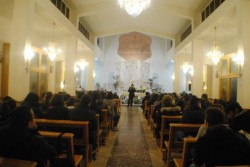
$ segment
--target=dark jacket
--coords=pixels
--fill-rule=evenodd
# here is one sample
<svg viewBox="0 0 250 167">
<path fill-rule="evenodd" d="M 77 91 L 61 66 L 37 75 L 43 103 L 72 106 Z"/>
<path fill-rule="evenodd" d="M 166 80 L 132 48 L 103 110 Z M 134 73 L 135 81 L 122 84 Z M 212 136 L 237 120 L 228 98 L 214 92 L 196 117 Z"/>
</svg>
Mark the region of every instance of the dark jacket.
<svg viewBox="0 0 250 167">
<path fill-rule="evenodd" d="M 88 108 L 83 107 L 79 106 L 79 107 L 75 109 L 70 112 L 69 111 L 69 116 L 70 120 L 79 121 L 89 121 L 89 143 L 94 146 L 95 146 L 97 141 L 96 142 L 97 120 L 95 114 L 96 113 Z"/>
<path fill-rule="evenodd" d="M 181 122 L 183 123 L 192 124 L 203 124 L 204 122 L 205 116 L 204 112 L 200 109 L 201 110 L 197 109 L 199 110 L 189 110 L 189 109 L 185 111 L 184 112 Z"/>
<path fill-rule="evenodd" d="M 38 162 L 38 166 L 42 166 L 43 162 L 54 159 L 56 152 L 55 148 L 52 145 L 48 144 L 47 140 L 40 135 L 37 131 L 29 129 L 17 127 L 14 127 L 10 126 L 3 131 L 0 136 L 0 156 L 19 159 L 27 160 L 36 161 Z"/>
<path fill-rule="evenodd" d="M 250 133 L 250 111 L 245 111 L 243 112 L 242 112 L 232 119 L 231 123 L 230 124 L 230 129 L 231 127 L 234 131 L 238 131 L 243 130 L 249 133 Z"/>
<path fill-rule="evenodd" d="M 250 163 L 250 145 L 249 141 L 244 135 L 237 132 L 235 132 L 229 128 L 223 125 L 216 125 L 218 126 L 213 126 L 208 128 L 205 135 L 203 137 L 199 138 L 196 144 L 194 162 L 195 160 L 195 164 L 199 166 L 205 163 L 206 166 L 225 165 L 249 165 Z"/>
<path fill-rule="evenodd" d="M 61 120 L 68 120 L 69 118 L 68 113 L 69 115 L 69 109 L 66 107 L 60 107 L 53 106 L 49 107 L 46 113 L 46 119 Z"/>
<path fill-rule="evenodd" d="M 135 95 L 135 93 L 136 89 L 131 87 L 128 89 L 129 95 L 129 97 L 134 97 Z"/>
</svg>

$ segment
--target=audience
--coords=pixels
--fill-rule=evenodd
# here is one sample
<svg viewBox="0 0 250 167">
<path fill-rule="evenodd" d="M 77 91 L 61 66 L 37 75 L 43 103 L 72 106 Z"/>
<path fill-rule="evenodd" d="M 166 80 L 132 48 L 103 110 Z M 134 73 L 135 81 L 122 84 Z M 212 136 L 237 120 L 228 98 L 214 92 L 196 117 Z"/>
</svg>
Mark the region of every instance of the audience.
<svg viewBox="0 0 250 167">
<path fill-rule="evenodd" d="M 113 100 L 113 96 L 112 92 L 107 92 L 106 95 L 103 100 L 103 108 L 109 109 L 108 110 L 111 118 L 114 122 L 113 126 L 113 130 L 116 130 L 114 131 L 118 130 L 117 125 L 119 121 L 120 116 L 117 110 L 116 104 Z"/>
<path fill-rule="evenodd" d="M 91 101 L 92 101 L 92 97 L 89 95 L 83 95 L 81 98 L 79 106 L 75 108 L 75 109 L 70 112 L 69 111 L 69 116 L 70 120 L 79 121 L 89 121 L 89 142 L 92 146 L 94 151 L 95 149 L 96 151 L 97 145 L 96 137 L 97 133 L 97 120 L 95 114 L 95 112 L 90 109 Z"/>
<path fill-rule="evenodd" d="M 36 129 L 36 124 L 34 121 L 34 115 L 31 107 L 27 106 L 22 106 L 15 108 L 11 115 L 11 122 L 10 126 L 3 130 L 0 136 L 0 156 L 19 159 L 35 161 L 37 162 L 39 167 L 43 167 L 47 160 L 52 160 L 55 158 L 56 152 L 55 148 L 53 146 L 49 145 L 47 141 L 40 135 Z"/>
<path fill-rule="evenodd" d="M 200 166 L 205 165 L 205 166 L 228 165 L 246 165 L 250 164 L 250 144 L 248 139 L 243 135 L 237 132 L 235 132 L 228 127 L 224 125 L 225 121 L 225 113 L 220 109 L 215 107 L 211 107 L 206 110 L 206 114 L 205 119 L 207 127 L 208 127 L 204 136 L 200 137 L 196 143 L 194 161 L 195 165 Z"/>
<path fill-rule="evenodd" d="M 34 113 L 36 118 L 44 118 L 44 113 L 42 111 L 41 107 L 39 103 L 39 98 L 38 94 L 34 93 L 35 92 L 32 92 L 28 93 L 28 94 L 23 101 L 21 105 L 23 105 L 30 106 L 32 109 Z"/>
<path fill-rule="evenodd" d="M 68 120 L 69 118 L 68 113 L 69 115 L 69 111 L 68 108 L 64 106 L 64 100 L 63 95 L 58 93 L 59 94 L 55 94 L 51 99 L 51 101 L 47 110 L 45 118 L 47 119 L 62 120 Z"/>
</svg>

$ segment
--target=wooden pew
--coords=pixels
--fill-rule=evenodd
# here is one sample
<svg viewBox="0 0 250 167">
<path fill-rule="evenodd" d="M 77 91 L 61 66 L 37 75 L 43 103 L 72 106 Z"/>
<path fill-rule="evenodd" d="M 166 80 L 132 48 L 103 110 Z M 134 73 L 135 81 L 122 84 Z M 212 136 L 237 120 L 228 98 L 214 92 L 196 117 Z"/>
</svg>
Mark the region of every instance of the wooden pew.
<svg viewBox="0 0 250 167">
<path fill-rule="evenodd" d="M 33 161 L 31 161 L 16 159 L 10 158 L 0 157 L 0 167 L 36 167 L 37 163 Z"/>
<path fill-rule="evenodd" d="M 187 137 L 182 140 L 184 140 L 184 144 L 183 148 L 182 157 L 181 159 L 174 159 L 175 167 L 188 167 L 190 165 L 189 162 L 189 160 L 193 157 L 190 157 L 191 153 L 190 155 L 191 149 L 195 144 L 197 140 L 197 138 L 195 137 Z M 217 167 L 250 167 L 250 165 L 236 165 L 238 166 L 234 165 L 236 166 L 214 166 Z"/>
<path fill-rule="evenodd" d="M 66 143 L 67 147 L 67 158 L 69 158 L 71 162 L 73 162 L 74 163 L 76 167 L 81 166 L 81 161 L 83 157 L 82 155 L 75 155 L 74 153 L 74 149 L 73 138 L 74 134 L 72 133 L 65 133 L 61 136 L 61 140 Z M 58 140 L 58 136 L 62 133 L 60 132 L 43 131 L 39 131 L 39 133 L 43 136 L 48 139 L 51 139 Z"/>
<path fill-rule="evenodd" d="M 101 115 L 97 114 L 96 113 L 97 125 L 97 131 L 96 129 L 97 133 L 97 152 L 99 149 L 101 141 L 101 137 L 102 129 L 100 129 L 99 116 Z"/>
<path fill-rule="evenodd" d="M 89 128 L 88 130 L 89 122 L 87 121 L 79 121 L 61 120 L 57 120 L 39 119 L 35 119 L 36 124 L 37 122 L 38 127 L 45 127 L 62 128 L 68 128 L 66 129 L 74 128 L 81 129 L 81 130 L 83 133 L 84 138 L 74 138 L 74 146 L 83 146 L 85 155 L 83 158 L 85 167 L 88 167 L 90 163 L 89 162 L 89 141 Z"/>
<path fill-rule="evenodd" d="M 112 100 L 116 103 L 117 111 L 117 112 L 121 112 L 121 100 L 119 99 L 114 99 Z"/>
<path fill-rule="evenodd" d="M 149 124 L 151 131 L 155 132 L 154 131 L 154 118 L 153 120 L 152 115 L 154 111 L 154 105 L 151 105 L 150 110 L 151 110 L 150 113 L 149 120 Z"/>
<path fill-rule="evenodd" d="M 183 146 L 183 141 L 176 141 L 174 140 L 175 136 L 175 133 L 178 131 L 193 133 L 197 133 L 199 129 L 202 124 L 189 124 L 175 123 L 171 123 L 170 126 L 169 136 L 169 140 L 168 141 L 164 141 L 166 147 L 167 159 L 167 166 L 170 167 L 171 155 L 173 151 L 178 151 L 182 150 Z"/>
<path fill-rule="evenodd" d="M 103 120 L 100 126 L 101 130 L 102 129 L 104 137 L 105 137 L 105 141 L 109 134 L 109 125 L 108 110 L 106 109 L 102 109 L 103 115 L 102 113 L 103 117 Z M 104 144 L 105 146 L 105 143 Z"/>
<path fill-rule="evenodd" d="M 188 162 L 188 160 L 192 158 L 191 156 L 190 158 L 190 154 L 192 146 L 196 143 L 197 139 L 196 137 L 186 137 L 182 140 L 184 140 L 184 144 L 182 153 L 182 157 L 183 158 L 179 159 L 174 158 L 174 162 L 176 167 L 186 167 L 190 165 Z"/>
<path fill-rule="evenodd" d="M 163 148 L 164 144 L 163 146 L 164 140 L 164 136 L 169 135 L 170 129 L 165 127 L 168 125 L 166 124 L 173 123 L 177 123 L 181 121 L 182 117 L 183 116 L 169 116 L 163 115 L 162 118 L 161 124 L 160 139 L 160 149 L 163 156 L 163 152 L 165 151 Z"/>
</svg>

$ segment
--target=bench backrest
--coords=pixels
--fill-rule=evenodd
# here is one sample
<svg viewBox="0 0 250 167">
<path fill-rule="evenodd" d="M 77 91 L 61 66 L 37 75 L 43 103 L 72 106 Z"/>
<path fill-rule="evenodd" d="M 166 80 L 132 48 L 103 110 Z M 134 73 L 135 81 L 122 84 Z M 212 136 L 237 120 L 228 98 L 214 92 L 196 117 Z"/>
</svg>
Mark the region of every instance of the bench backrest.
<svg viewBox="0 0 250 167">
<path fill-rule="evenodd" d="M 38 127 L 46 127 L 59 128 L 63 128 L 67 129 L 67 132 L 69 132 L 71 128 L 75 128 L 80 130 L 82 132 L 83 136 L 83 138 L 74 138 L 74 145 L 83 146 L 84 146 L 84 151 L 85 155 L 84 158 L 85 162 L 85 166 L 88 166 L 89 160 L 87 155 L 89 155 L 89 122 L 87 121 L 80 121 L 62 120 L 58 120 L 40 119 L 35 119 L 36 124 L 37 122 Z M 74 133 L 76 132 L 72 129 L 72 133 Z"/>
<path fill-rule="evenodd" d="M 37 163 L 33 161 L 22 160 L 10 158 L 0 157 L 0 166 L 3 167 L 36 167 Z"/>
<path fill-rule="evenodd" d="M 182 141 L 176 141 L 175 139 L 175 135 L 177 131 L 179 131 L 191 133 L 197 133 L 199 129 L 202 124 L 190 124 L 174 123 L 170 123 L 170 128 L 168 144 L 167 153 L 167 165 L 168 167 L 170 166 L 171 152 L 174 150 L 181 150 L 183 147 L 184 142 Z"/>
<path fill-rule="evenodd" d="M 165 135 L 169 135 L 169 133 L 170 131 L 168 126 L 167 125 L 171 123 L 175 123 L 180 122 L 180 121 L 182 118 L 182 116 L 169 116 L 163 115 L 162 118 L 161 124 L 160 139 L 160 148 L 162 152 L 163 147 L 164 137 Z"/>
</svg>

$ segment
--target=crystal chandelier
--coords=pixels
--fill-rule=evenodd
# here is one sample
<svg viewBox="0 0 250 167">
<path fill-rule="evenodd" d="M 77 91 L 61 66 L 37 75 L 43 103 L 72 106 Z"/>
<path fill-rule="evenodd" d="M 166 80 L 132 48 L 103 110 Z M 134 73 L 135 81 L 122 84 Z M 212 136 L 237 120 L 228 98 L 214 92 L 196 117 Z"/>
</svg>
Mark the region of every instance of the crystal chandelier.
<svg viewBox="0 0 250 167">
<path fill-rule="evenodd" d="M 211 48 L 211 49 L 207 54 L 212 60 L 212 62 L 216 65 L 217 65 L 221 58 L 224 54 L 220 51 L 220 47 L 218 45 L 216 41 L 216 27 L 214 28 L 215 30 L 215 35 L 213 44 Z"/>
<path fill-rule="evenodd" d="M 53 22 L 53 28 L 52 39 L 50 43 L 49 41 L 48 47 L 43 48 L 43 50 L 47 53 L 50 60 L 53 61 L 60 52 L 61 54 L 61 49 L 57 48 L 57 45 L 54 41 L 54 34 L 55 22 Z"/>
<path fill-rule="evenodd" d="M 145 9 L 149 7 L 151 0 L 118 0 L 120 7 L 125 9 L 130 16 L 135 17 L 139 15 L 140 15 L 141 12 Z"/>
</svg>

